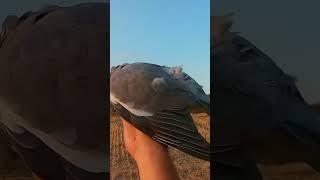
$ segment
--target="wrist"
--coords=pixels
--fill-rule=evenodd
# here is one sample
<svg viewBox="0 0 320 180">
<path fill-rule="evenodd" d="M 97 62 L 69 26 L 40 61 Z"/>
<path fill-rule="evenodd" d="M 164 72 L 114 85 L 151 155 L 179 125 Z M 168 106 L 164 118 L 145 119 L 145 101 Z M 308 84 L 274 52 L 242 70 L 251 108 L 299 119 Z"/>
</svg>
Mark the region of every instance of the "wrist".
<svg viewBox="0 0 320 180">
<path fill-rule="evenodd" d="M 162 146 L 144 146 L 137 151 L 135 155 L 135 159 L 139 170 L 140 178 L 142 180 L 147 180 L 151 179 L 158 180 L 177 180 L 179 179 L 177 173 L 173 164 L 170 157 L 167 147 L 161 144 L 160 145 Z"/>
<path fill-rule="evenodd" d="M 167 147 L 167 146 L 161 144 L 156 142 L 157 143 L 149 144 L 139 144 L 139 145 L 136 150 L 134 157 L 134 158 L 137 162 L 144 160 L 144 161 L 147 160 L 153 161 L 152 160 L 156 161 L 157 159 L 158 158 L 169 157 L 168 155 L 169 153 Z"/>
</svg>

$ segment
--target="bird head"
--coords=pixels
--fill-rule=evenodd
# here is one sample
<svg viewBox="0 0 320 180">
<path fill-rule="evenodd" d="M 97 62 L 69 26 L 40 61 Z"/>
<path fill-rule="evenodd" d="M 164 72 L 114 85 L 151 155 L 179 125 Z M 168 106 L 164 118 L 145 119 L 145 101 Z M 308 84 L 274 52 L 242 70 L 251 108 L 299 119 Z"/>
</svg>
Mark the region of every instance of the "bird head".
<svg viewBox="0 0 320 180">
<path fill-rule="evenodd" d="M 222 42 L 226 35 L 230 33 L 230 28 L 232 27 L 234 14 L 233 12 L 231 13 L 229 13 L 223 16 L 211 16 L 210 23 L 211 41 L 211 45 L 215 46 L 216 45 Z"/>
</svg>

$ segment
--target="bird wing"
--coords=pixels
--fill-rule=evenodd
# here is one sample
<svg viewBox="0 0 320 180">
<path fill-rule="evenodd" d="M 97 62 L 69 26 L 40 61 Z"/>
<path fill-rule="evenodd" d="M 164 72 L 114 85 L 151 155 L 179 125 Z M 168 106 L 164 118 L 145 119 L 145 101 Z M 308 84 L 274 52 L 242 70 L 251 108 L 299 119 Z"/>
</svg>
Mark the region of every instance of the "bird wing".
<svg viewBox="0 0 320 180">
<path fill-rule="evenodd" d="M 121 116 L 131 124 L 144 133 L 148 135 L 158 142 L 174 147 L 186 153 L 204 160 L 210 161 L 210 146 L 208 142 L 201 136 L 197 129 L 189 112 L 185 109 L 170 109 L 158 112 L 151 116 L 139 116 L 135 115 L 119 104 L 115 104 L 114 106 Z"/>
<path fill-rule="evenodd" d="M 270 58 L 241 36 L 234 36 L 230 44 L 221 44 L 229 49 L 217 48 L 213 54 L 215 60 L 214 73 L 215 71 L 214 82 L 215 110 L 215 129 L 221 131 L 216 132 L 215 136 L 221 144 L 227 144 L 231 141 L 230 145 L 236 145 L 232 143 L 243 144 L 254 140 L 278 130 L 285 132 L 290 136 L 295 138 L 297 142 L 305 147 L 307 151 L 313 154 L 318 154 L 320 149 L 318 144 L 320 139 L 319 128 L 319 118 L 307 105 L 295 84 L 295 79 L 283 72 Z M 238 130 L 234 131 L 225 123 L 236 124 Z M 231 132 L 223 135 L 220 126 L 225 127 L 224 131 Z M 232 105 L 228 107 L 224 104 L 232 104 L 238 104 L 238 107 Z M 223 136 L 229 137 L 228 141 L 224 141 Z M 243 125 L 237 126 L 239 120 Z M 236 139 L 232 142 L 232 137 Z M 233 113 L 234 110 L 239 113 Z"/>
<path fill-rule="evenodd" d="M 91 149 L 83 146 L 79 146 L 76 142 L 77 135 L 74 128 L 60 129 L 49 133 L 42 131 L 38 128 L 34 128 L 32 124 L 30 124 L 19 116 L 15 114 L 8 112 L 2 112 L 2 119 L 0 122 L 1 125 L 4 125 L 5 129 L 3 129 L 14 141 L 14 142 L 27 149 L 36 149 L 39 145 L 39 141 L 33 138 L 35 136 L 62 157 L 76 166 L 82 169 L 92 172 L 99 173 L 107 171 L 108 163 L 108 159 L 106 156 L 106 150 L 103 146 L 92 148 Z M 31 132 L 33 136 L 29 136 Z"/>
<path fill-rule="evenodd" d="M 231 42 L 232 46 L 227 47 L 234 50 L 228 50 L 224 53 L 216 53 L 213 58 L 216 59 L 215 64 L 214 71 L 216 75 L 214 79 L 215 86 L 220 88 L 221 87 L 235 90 L 245 94 L 255 95 L 271 103 L 277 100 L 278 97 L 283 95 L 296 96 L 301 96 L 295 85 L 295 80 L 286 74 L 273 62 L 271 58 L 266 55 L 245 39 L 240 36 L 236 35 Z"/>
<path fill-rule="evenodd" d="M 77 166 L 94 172 L 99 171 L 104 172 L 108 171 L 107 164 L 108 160 L 107 136 L 106 132 L 107 124 L 105 113 L 105 63 L 109 56 L 106 51 L 108 42 L 109 20 L 108 13 L 110 4 L 102 3 L 87 3 L 61 8 L 53 6 L 27 14 L 20 18 L 12 36 L 4 41 L 0 49 L 0 84 L 0 99 L 7 111 L 20 117 L 16 122 L 12 119 L 5 119 L 25 130 L 31 132 L 64 158 Z M 92 155 L 92 163 L 86 164 Z M 72 153 L 71 148 L 78 153 Z M 72 155 L 78 154 L 77 159 Z"/>
</svg>

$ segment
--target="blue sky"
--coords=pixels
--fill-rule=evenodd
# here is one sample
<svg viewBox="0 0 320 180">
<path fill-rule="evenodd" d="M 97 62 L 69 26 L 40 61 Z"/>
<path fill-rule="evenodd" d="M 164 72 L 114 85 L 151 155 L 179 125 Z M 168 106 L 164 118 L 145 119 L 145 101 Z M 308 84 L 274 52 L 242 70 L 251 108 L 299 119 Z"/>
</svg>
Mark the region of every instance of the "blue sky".
<svg viewBox="0 0 320 180">
<path fill-rule="evenodd" d="M 204 0 L 199 1 L 191 0 L 176 0 L 172 1 L 168 0 L 111 0 L 111 34 L 110 32 L 111 40 L 110 42 L 111 46 L 111 66 L 124 63 L 139 62 L 146 62 L 169 66 L 178 66 L 183 65 L 184 71 L 194 78 L 199 84 L 203 86 L 206 92 L 210 92 L 210 35 L 210 0 Z"/>
</svg>

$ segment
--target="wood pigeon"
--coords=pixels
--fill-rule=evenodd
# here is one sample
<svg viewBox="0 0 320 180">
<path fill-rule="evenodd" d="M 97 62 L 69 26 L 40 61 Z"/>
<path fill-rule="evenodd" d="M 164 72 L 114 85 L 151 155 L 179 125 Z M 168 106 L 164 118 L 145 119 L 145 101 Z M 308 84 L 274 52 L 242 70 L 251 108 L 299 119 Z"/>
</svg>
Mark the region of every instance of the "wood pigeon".
<svg viewBox="0 0 320 180">
<path fill-rule="evenodd" d="M 213 162 L 214 173 L 217 179 L 236 179 L 238 180 L 263 179 L 257 168 L 256 163 L 262 163 L 266 164 L 271 163 L 304 162 L 308 164 L 320 173 L 320 117 L 305 101 L 295 84 L 296 80 L 287 74 L 278 67 L 273 60 L 238 33 L 231 32 L 230 29 L 232 22 L 232 14 L 224 16 L 211 16 L 211 60 L 213 64 L 213 88 L 214 110 L 213 119 L 214 133 L 213 154 L 212 158 Z"/>
<path fill-rule="evenodd" d="M 204 112 L 210 114 L 210 103 L 209 96 L 207 96 L 200 85 L 191 77 L 182 71 L 182 67 L 169 67 L 146 63 L 138 62 L 130 64 L 123 64 L 112 68 L 110 78 L 110 98 L 111 104 L 121 116 L 123 118 L 135 127 L 158 142 L 174 147 L 193 156 L 209 161 L 210 157 L 210 145 L 199 133 L 189 112 Z"/>
<path fill-rule="evenodd" d="M 109 167 L 108 126 L 106 112 L 106 64 L 109 60 L 109 2 L 107 3 L 87 3 L 75 5 L 69 7 L 49 6 L 36 11 L 27 12 L 20 17 L 10 16 L 5 20 L 1 33 L 0 56 L 0 130 L 9 140 L 12 147 L 26 163 L 36 175 L 44 179 L 62 180 L 66 178 L 75 179 L 108 179 Z"/>
</svg>

